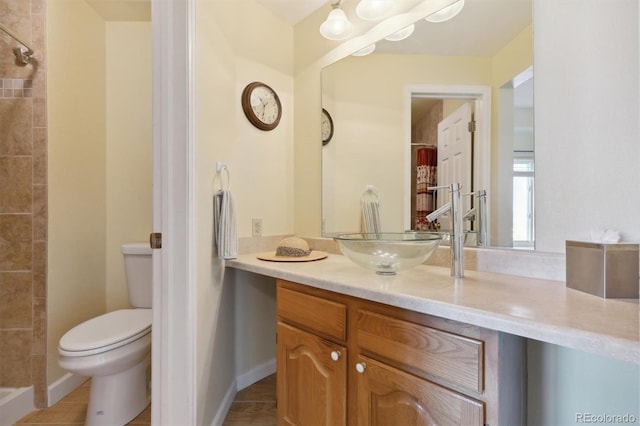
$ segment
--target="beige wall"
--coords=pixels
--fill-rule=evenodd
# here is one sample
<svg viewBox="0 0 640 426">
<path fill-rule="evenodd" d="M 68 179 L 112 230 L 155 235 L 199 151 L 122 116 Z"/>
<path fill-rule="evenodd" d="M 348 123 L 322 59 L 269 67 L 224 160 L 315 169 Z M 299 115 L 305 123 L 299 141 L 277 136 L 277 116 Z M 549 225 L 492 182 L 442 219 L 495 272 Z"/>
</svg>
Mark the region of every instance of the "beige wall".
<svg viewBox="0 0 640 426">
<path fill-rule="evenodd" d="M 626 241 L 640 241 L 640 221 L 637 213 L 640 209 L 640 192 L 636 187 L 640 179 L 638 161 L 640 157 L 639 95 L 639 3 L 634 0 L 615 0 L 613 8 L 608 1 L 590 2 L 586 8 L 580 0 L 566 0 L 559 2 L 541 0 L 534 3 L 534 22 L 545 22 L 545 27 L 534 30 L 535 54 L 535 86 L 536 214 L 536 248 L 545 251 L 564 252 L 565 239 L 590 240 L 590 230 L 618 229 Z M 599 24 L 596 32 L 589 23 Z"/>
<path fill-rule="evenodd" d="M 151 105 L 151 22 L 106 22 L 106 135 L 107 139 L 106 160 L 107 187 L 106 192 L 106 264 L 107 268 L 106 289 L 107 311 L 129 307 L 121 244 L 148 241 L 151 225 L 152 174 L 151 169 L 152 128 Z"/>
<path fill-rule="evenodd" d="M 449 3 L 446 1 L 431 1 L 417 6 L 401 15 L 389 25 L 364 25 L 363 21 L 358 22 L 357 36 L 344 42 L 329 41 L 317 35 L 319 26 L 326 18 L 327 9 L 321 8 L 294 26 L 294 65 L 295 75 L 294 88 L 295 98 L 294 149 L 295 175 L 294 198 L 294 229 L 296 234 L 306 236 L 317 236 L 321 234 L 321 198 L 322 184 L 321 167 L 322 145 L 318 142 L 320 131 L 320 110 L 321 102 L 320 75 L 322 68 L 339 60 L 379 39 L 405 27 L 419 18 L 434 12 Z"/>
<path fill-rule="evenodd" d="M 251 218 L 262 218 L 264 236 L 293 232 L 293 91 L 292 62 L 293 30 L 254 1 L 200 0 L 197 5 L 198 13 L 196 17 L 197 63 L 195 67 L 197 92 L 196 119 L 197 148 L 196 163 L 196 188 L 198 235 L 197 344 L 197 424 L 211 424 L 223 400 L 234 384 L 236 370 L 234 330 L 236 316 L 250 321 L 254 305 L 247 299 L 235 306 L 234 286 L 244 285 L 246 274 L 228 274 L 222 269 L 223 263 L 212 254 L 212 197 L 220 186 L 215 164 L 217 160 L 228 165 L 237 215 L 239 237 L 251 236 Z M 274 131 L 264 132 L 253 127 L 244 116 L 240 103 L 240 96 L 245 85 L 255 80 L 265 82 L 277 91 L 283 107 L 283 114 L 279 125 Z M 258 323 L 265 321 L 260 313 L 255 319 Z M 253 359 L 246 367 L 260 360 Z M 268 356 L 274 356 L 269 347 Z"/>
<path fill-rule="evenodd" d="M 405 188 L 405 104 L 404 93 L 406 85 L 480 85 L 492 87 L 492 158 L 492 188 L 487 188 L 490 194 L 499 194 L 498 178 L 509 181 L 512 175 L 510 161 L 500 169 L 497 165 L 497 126 L 498 88 L 533 64 L 532 26 L 528 26 L 493 57 L 435 57 L 411 55 L 387 55 L 375 54 L 364 57 L 348 57 L 322 69 L 322 104 L 330 110 L 337 130 L 331 142 L 322 149 L 323 233 L 356 232 L 359 228 L 360 214 L 359 197 L 366 184 L 372 184 L 380 190 L 382 228 L 388 231 L 400 232 L 404 230 Z M 463 101 L 445 103 L 444 117 L 457 108 Z M 492 212 L 498 212 L 498 202 L 502 197 L 489 197 Z M 497 229 L 496 214 L 491 214 L 493 229 Z M 511 216 L 512 206 L 508 205 L 508 212 Z M 503 169 L 507 175 L 498 174 Z"/>
<path fill-rule="evenodd" d="M 57 362 L 57 348 L 60 337 L 73 326 L 87 319 L 105 312 L 106 258 L 105 253 L 106 225 L 106 135 L 105 84 L 105 25 L 102 19 L 82 1 L 49 0 L 47 10 L 48 78 L 49 162 L 48 328 L 48 376 L 50 384 L 64 374 Z"/>
<path fill-rule="evenodd" d="M 364 57 L 348 57 L 322 70 L 323 88 L 322 95 L 330 98 L 331 112 L 336 127 L 334 136 L 330 143 L 322 148 L 323 188 L 324 230 L 329 233 L 356 232 L 360 229 L 360 196 L 366 185 L 371 184 L 378 189 L 381 199 L 381 224 L 383 229 L 389 232 L 404 232 L 405 188 L 406 156 L 405 90 L 408 85 L 446 84 L 467 85 L 490 85 L 492 80 L 492 58 L 470 57 L 433 57 L 417 55 L 389 55 L 375 54 Z M 332 83 L 324 84 L 325 78 Z"/>
<path fill-rule="evenodd" d="M 48 109 L 50 128 L 49 174 L 50 228 L 49 250 L 48 379 L 50 384 L 65 373 L 57 364 L 57 347 L 60 337 L 74 325 L 105 312 L 129 306 L 120 245 L 126 242 L 147 241 L 151 226 L 151 22 L 107 22 L 82 0 L 49 0 L 48 5 L 48 24 L 47 40 L 49 48 Z"/>
<path fill-rule="evenodd" d="M 492 132 L 491 163 L 492 177 L 491 186 L 488 190 L 490 213 L 490 242 L 496 246 L 512 246 L 513 238 L 513 201 L 511 195 L 513 191 L 513 141 L 501 141 L 499 136 L 499 126 L 510 127 L 508 122 L 503 115 L 498 123 L 499 112 L 504 99 L 509 97 L 500 88 L 510 82 L 513 78 L 533 65 L 533 29 L 531 25 L 526 28 L 499 52 L 495 55 L 493 63 L 492 116 L 491 128 Z M 500 194 L 500 197 L 492 197 L 491 194 Z M 513 94 L 509 102 L 513 103 Z M 512 129 L 514 123 L 510 123 Z"/>
</svg>

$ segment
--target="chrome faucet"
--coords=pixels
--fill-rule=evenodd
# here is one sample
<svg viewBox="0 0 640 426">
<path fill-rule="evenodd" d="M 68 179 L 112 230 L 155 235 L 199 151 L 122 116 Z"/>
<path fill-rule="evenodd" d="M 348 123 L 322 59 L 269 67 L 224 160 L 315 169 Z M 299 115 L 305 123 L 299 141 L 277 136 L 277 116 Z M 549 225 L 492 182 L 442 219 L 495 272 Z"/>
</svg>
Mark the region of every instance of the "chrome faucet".
<svg viewBox="0 0 640 426">
<path fill-rule="evenodd" d="M 463 221 L 467 220 L 476 222 L 477 232 L 477 245 L 481 247 L 487 247 L 487 225 L 486 221 L 487 217 L 486 211 L 487 207 L 486 202 L 486 190 L 480 190 L 475 192 L 462 194 L 466 196 L 475 196 L 477 199 L 477 205 L 466 212 L 463 216 Z"/>
<path fill-rule="evenodd" d="M 463 248 L 464 234 L 462 221 L 463 217 L 461 210 L 461 204 L 462 188 L 459 182 L 453 184 L 444 186 L 428 187 L 428 190 L 449 189 L 451 194 L 451 201 L 445 204 L 427 216 L 427 221 L 431 222 L 443 214 L 449 211 L 451 220 L 451 241 L 450 245 L 451 255 L 451 276 L 459 278 L 464 277 L 464 253 Z"/>
</svg>

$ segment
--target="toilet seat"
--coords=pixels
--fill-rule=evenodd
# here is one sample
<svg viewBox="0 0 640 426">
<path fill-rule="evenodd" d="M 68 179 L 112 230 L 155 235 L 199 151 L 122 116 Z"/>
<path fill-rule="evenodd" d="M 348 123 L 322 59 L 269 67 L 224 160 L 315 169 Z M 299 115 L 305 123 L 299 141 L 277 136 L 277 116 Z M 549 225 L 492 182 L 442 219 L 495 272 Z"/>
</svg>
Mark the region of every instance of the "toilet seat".
<svg viewBox="0 0 640 426">
<path fill-rule="evenodd" d="M 66 356 L 75 357 L 86 356 L 104 352 L 118 348 L 138 339 L 151 332 L 152 314 L 152 309 L 123 309 L 98 316 L 78 325 L 70 330 L 59 341 L 59 354 Z"/>
</svg>

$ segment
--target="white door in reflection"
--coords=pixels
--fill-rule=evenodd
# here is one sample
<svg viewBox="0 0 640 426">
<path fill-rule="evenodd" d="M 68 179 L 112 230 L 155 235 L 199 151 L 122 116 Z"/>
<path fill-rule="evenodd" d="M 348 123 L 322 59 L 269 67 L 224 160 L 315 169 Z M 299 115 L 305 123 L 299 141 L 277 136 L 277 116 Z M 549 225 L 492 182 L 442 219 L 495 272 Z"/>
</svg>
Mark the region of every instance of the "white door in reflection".
<svg viewBox="0 0 640 426">
<path fill-rule="evenodd" d="M 460 183 L 465 193 L 473 190 L 471 182 L 472 172 L 472 134 L 469 123 L 473 120 L 471 103 L 467 102 L 444 118 L 438 125 L 438 166 L 437 171 L 438 177 L 437 182 L 438 186 L 450 185 L 454 183 Z M 440 190 L 436 196 L 437 200 L 437 206 L 440 207 L 451 200 L 448 191 Z M 443 229 L 450 229 L 449 216 L 447 213 L 438 219 Z M 463 197 L 463 211 L 467 211 L 470 205 L 469 197 Z"/>
</svg>

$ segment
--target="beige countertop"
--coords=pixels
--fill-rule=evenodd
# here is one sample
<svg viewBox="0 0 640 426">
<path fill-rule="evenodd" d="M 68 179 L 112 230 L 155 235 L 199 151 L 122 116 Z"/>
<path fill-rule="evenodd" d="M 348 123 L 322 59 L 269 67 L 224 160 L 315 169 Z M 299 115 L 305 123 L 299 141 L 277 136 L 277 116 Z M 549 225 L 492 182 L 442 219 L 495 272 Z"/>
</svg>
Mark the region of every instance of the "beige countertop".
<svg viewBox="0 0 640 426">
<path fill-rule="evenodd" d="M 242 254 L 237 259 L 225 261 L 228 267 L 295 282 L 440 317 L 463 322 L 503 332 L 640 364 L 639 300 L 621 299 L 604 299 L 565 287 L 564 282 L 529 278 L 485 272 L 465 271 L 465 278 L 451 278 L 449 268 L 424 265 L 390 276 L 377 275 L 354 264 L 342 255 L 330 254 L 325 260 L 292 263 L 261 261 L 253 254 Z"/>
</svg>

